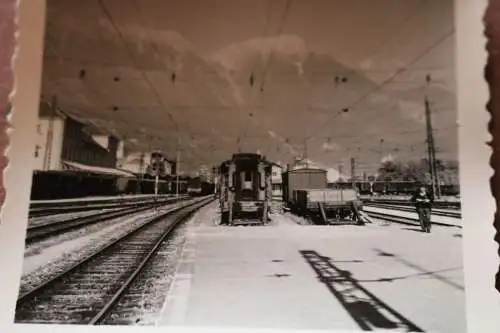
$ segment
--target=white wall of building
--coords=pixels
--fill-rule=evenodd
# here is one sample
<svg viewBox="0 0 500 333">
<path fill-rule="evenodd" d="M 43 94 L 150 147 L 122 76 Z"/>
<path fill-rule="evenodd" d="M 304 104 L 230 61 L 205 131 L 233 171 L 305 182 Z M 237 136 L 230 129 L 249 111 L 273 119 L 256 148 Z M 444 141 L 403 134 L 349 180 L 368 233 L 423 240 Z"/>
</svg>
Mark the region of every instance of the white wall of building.
<svg viewBox="0 0 500 333">
<path fill-rule="evenodd" d="M 144 160 L 142 170 L 141 167 L 141 154 L 143 153 L 137 152 L 131 153 L 126 156 L 123 156 L 123 150 L 119 147 L 117 155 L 119 156 L 122 155 L 122 157 L 118 157 L 118 168 L 139 174 L 145 172 L 147 166 L 152 162 L 150 157 L 151 153 L 144 153 Z M 165 163 L 165 169 L 166 175 L 172 175 L 172 166 L 167 160 Z"/>
<path fill-rule="evenodd" d="M 121 159 L 118 160 L 118 168 L 129 171 L 135 173 L 143 173 L 145 170 L 149 161 L 146 154 L 144 154 L 144 159 L 143 164 L 141 170 L 141 153 L 131 153 Z"/>
<path fill-rule="evenodd" d="M 282 194 L 282 167 L 273 164 L 272 169 L 271 179 L 272 187 L 272 193 L 273 197 L 277 198 L 281 198 Z"/>
<path fill-rule="evenodd" d="M 274 165 L 272 167 L 272 174 L 271 179 L 272 183 L 282 183 L 282 168 L 278 166 Z"/>
<path fill-rule="evenodd" d="M 92 140 L 93 140 L 101 146 L 102 148 L 107 149 L 109 148 L 109 139 L 107 135 L 92 135 Z"/>
<path fill-rule="evenodd" d="M 64 134 L 64 120 L 60 118 L 55 118 L 51 120 L 47 118 L 40 118 L 38 121 L 35 133 L 36 140 L 35 141 L 35 161 L 34 170 L 61 170 L 61 159 Z M 47 149 L 50 121 L 52 121 L 52 142 L 50 145 L 50 149 Z M 50 164 L 45 166 L 46 155 L 50 152 Z"/>
<path fill-rule="evenodd" d="M 165 163 L 165 171 L 166 175 L 172 175 L 172 167 L 171 162 L 170 164 L 167 160 Z"/>
<path fill-rule="evenodd" d="M 124 141 L 119 141 L 117 152 L 117 160 L 122 160 L 125 154 L 124 150 L 125 148 Z"/>
</svg>

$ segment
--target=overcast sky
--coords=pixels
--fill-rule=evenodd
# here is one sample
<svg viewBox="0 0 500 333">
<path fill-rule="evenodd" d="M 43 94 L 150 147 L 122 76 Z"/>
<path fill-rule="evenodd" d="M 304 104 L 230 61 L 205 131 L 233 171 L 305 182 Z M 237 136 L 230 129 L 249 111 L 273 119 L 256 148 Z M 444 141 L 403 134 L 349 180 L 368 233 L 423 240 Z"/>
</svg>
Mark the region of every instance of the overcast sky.
<svg viewBox="0 0 500 333">
<path fill-rule="evenodd" d="M 456 124 L 456 113 L 454 107 L 454 67 L 453 0 L 251 0 L 105 0 L 105 4 L 114 22 L 128 40 L 132 41 L 142 63 L 154 70 L 156 60 L 148 43 L 164 46 L 174 46 L 176 54 L 163 52 L 161 62 L 176 56 L 184 69 L 220 70 L 213 64 L 241 72 L 240 81 L 234 82 L 223 75 L 212 82 L 182 82 L 183 72 L 177 72 L 180 78 L 176 87 L 168 88 L 161 80 L 154 83 L 173 114 L 177 106 L 193 104 L 211 105 L 210 118 L 206 110 L 189 113 L 187 109 L 178 112 L 177 117 L 187 120 L 186 125 L 201 137 L 203 130 L 211 127 L 214 137 L 206 137 L 198 141 L 214 141 L 227 157 L 236 147 L 223 144 L 230 141 L 230 130 L 248 121 L 248 114 L 228 113 L 224 106 L 219 110 L 213 107 L 214 103 L 245 106 L 250 101 L 246 95 L 248 75 L 259 58 L 263 61 L 273 48 L 282 56 L 273 60 L 268 67 L 288 69 L 290 61 L 297 65 L 298 77 L 274 77 L 274 86 L 268 87 L 261 101 L 271 108 L 281 110 L 281 119 L 275 111 L 253 112 L 253 118 L 266 128 L 248 127 L 249 136 L 265 135 L 267 139 L 249 143 L 248 148 L 266 150 L 271 146 L 278 147 L 288 138 L 292 145 L 273 158 L 286 159 L 303 149 L 302 142 L 293 139 L 290 131 L 320 135 L 309 149 L 310 157 L 326 164 L 331 160 L 346 159 L 355 150 L 362 154 L 366 164 L 373 166 L 380 162 L 381 157 L 400 155 L 407 159 L 413 155 L 425 156 L 425 145 L 421 146 L 423 133 L 403 136 L 394 131 L 423 129 L 422 118 L 424 93 L 416 88 L 424 83 L 425 74 L 430 72 L 434 81 L 432 103 L 438 109 L 446 109 L 435 120 L 436 129 Z M 127 54 L 116 49 L 120 39 L 96 0 L 67 1 L 48 0 L 46 57 L 44 76 L 44 93 L 60 92 L 62 104 L 70 108 L 79 104 L 89 118 L 114 123 L 114 127 L 138 114 L 126 114 L 126 107 L 136 110 L 138 101 L 145 98 L 146 83 L 139 86 L 125 85 L 127 75 L 139 77 L 123 66 L 110 70 L 113 64 L 122 65 Z M 422 53 L 421 59 L 377 93 L 370 95 L 370 101 L 359 113 L 332 124 L 325 133 L 316 133 L 316 129 L 331 117 L 323 111 L 304 113 L 304 108 L 314 103 L 338 111 L 390 76 L 392 72 L 419 58 Z M 325 76 L 336 75 L 333 70 L 360 70 L 361 76 L 333 98 L 332 83 L 311 78 L 322 70 Z M 447 158 L 456 158 L 456 130 L 436 134 Z M 166 116 L 142 113 L 140 119 L 130 121 L 129 131 L 136 129 L 139 121 L 145 124 L 145 131 L 153 131 Z M 98 78 L 93 82 L 91 70 L 84 88 L 81 79 L 68 77 L 68 73 L 75 72 L 91 58 Z M 100 104 L 115 105 L 121 100 L 124 109 L 112 115 L 102 112 L 103 106 L 92 100 L 90 90 L 107 95 L 99 100 Z M 193 143 L 191 147 L 198 152 L 191 157 L 191 164 L 203 159 L 212 164 L 207 148 Z M 370 134 L 366 138 L 347 142 L 342 133 L 358 135 Z M 104 75 L 124 77 L 123 84 L 111 83 Z M 385 136 L 386 150 L 380 154 L 379 139 Z M 166 127 L 162 133 L 167 143 L 173 141 Z M 308 78 L 301 77 L 304 63 L 309 66 Z M 190 49 L 195 56 L 181 56 L 183 48 Z M 327 58 L 310 58 L 311 53 L 327 54 Z M 414 143 L 420 147 L 416 153 L 408 149 Z M 278 35 L 287 36 L 279 41 L 274 39 Z M 158 76 L 161 71 L 162 63 L 156 70 Z M 100 61 L 106 66 L 95 67 Z M 402 119 L 411 121 L 401 125 Z M 331 132 L 333 138 L 324 139 Z M 170 152 L 172 145 L 164 147 Z"/>
</svg>

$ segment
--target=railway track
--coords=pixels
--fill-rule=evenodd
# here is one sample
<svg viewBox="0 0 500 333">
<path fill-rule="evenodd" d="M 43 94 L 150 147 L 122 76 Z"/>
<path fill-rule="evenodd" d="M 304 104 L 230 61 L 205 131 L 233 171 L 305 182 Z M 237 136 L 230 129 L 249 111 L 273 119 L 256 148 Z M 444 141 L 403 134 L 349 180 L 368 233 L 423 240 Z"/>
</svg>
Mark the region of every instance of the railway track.
<svg viewBox="0 0 500 333">
<path fill-rule="evenodd" d="M 39 206 L 41 207 L 34 206 L 30 207 L 29 216 L 30 218 L 48 216 L 57 214 L 61 214 L 79 212 L 89 210 L 111 209 L 121 207 L 135 207 L 155 203 L 168 203 L 180 199 L 188 197 L 188 196 L 183 195 L 178 198 L 170 196 L 156 198 L 152 198 L 137 200 L 133 200 L 127 201 L 122 199 L 109 202 L 75 202 L 60 204 L 54 204 L 50 206 Z"/>
<path fill-rule="evenodd" d="M 399 216 L 395 214 L 390 214 L 378 212 L 371 212 L 365 211 L 365 214 L 373 218 L 376 218 L 387 221 L 411 226 L 416 226 L 420 227 L 420 221 L 416 218 L 407 217 Z M 432 225 L 437 225 L 445 227 L 456 228 L 462 229 L 462 226 L 454 224 L 449 223 L 437 222 L 432 222 Z"/>
<path fill-rule="evenodd" d="M 167 202 L 148 203 L 138 206 L 129 207 L 124 209 L 110 211 L 83 216 L 60 221 L 42 224 L 29 227 L 28 226 L 25 243 L 29 244 L 66 232 L 79 228 L 101 222 L 107 220 L 124 216 L 145 211 L 146 210 L 151 209 L 159 205 L 178 202 L 177 200 L 171 200 Z"/>
<path fill-rule="evenodd" d="M 214 198 L 208 198 L 158 216 L 145 223 L 82 260 L 46 282 L 20 296 L 17 301 L 15 321 L 21 323 L 58 323 L 98 325 L 106 322 L 107 316 L 111 315 L 114 307 L 121 298 L 125 296 L 129 287 L 138 277 L 143 269 L 176 226 L 201 207 L 211 202 Z"/>
<path fill-rule="evenodd" d="M 384 204 L 374 203 L 366 202 L 368 203 L 364 203 L 364 206 L 369 207 L 388 209 L 407 212 L 415 212 L 415 208 L 411 207 L 395 205 Z M 449 217 L 456 218 L 461 218 L 461 212 L 457 211 L 447 211 L 440 209 L 432 209 L 432 215 Z"/>
<path fill-rule="evenodd" d="M 410 202 L 410 198 L 404 200 L 402 199 L 395 199 L 391 200 L 387 199 L 380 199 L 368 198 L 361 196 L 361 200 L 362 200 L 364 204 L 381 204 L 397 206 L 408 207 L 413 207 L 414 203 Z M 441 209 L 460 210 L 461 208 L 461 203 L 457 202 L 435 201 L 433 207 L 437 209 Z"/>
</svg>

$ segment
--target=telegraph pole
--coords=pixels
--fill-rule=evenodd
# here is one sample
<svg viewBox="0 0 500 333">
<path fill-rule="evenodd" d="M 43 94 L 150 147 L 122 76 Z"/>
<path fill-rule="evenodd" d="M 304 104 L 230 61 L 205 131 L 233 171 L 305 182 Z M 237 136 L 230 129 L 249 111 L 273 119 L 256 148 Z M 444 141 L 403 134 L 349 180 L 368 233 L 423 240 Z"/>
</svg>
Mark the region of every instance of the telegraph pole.
<svg viewBox="0 0 500 333">
<path fill-rule="evenodd" d="M 176 197 L 180 196 L 179 195 L 179 174 L 180 166 L 180 151 L 179 147 L 180 143 L 179 144 L 180 139 L 178 136 L 177 142 L 176 161 Z"/>
<path fill-rule="evenodd" d="M 51 164 L 52 145 L 53 141 L 53 131 L 54 119 L 56 115 L 57 105 L 57 99 L 56 95 L 53 95 L 50 107 L 51 110 L 49 119 L 47 137 L 45 153 L 44 160 L 44 169 L 46 170 L 50 170 Z"/>
<path fill-rule="evenodd" d="M 425 99 L 425 109 L 426 131 L 426 139 L 427 143 L 429 172 L 431 180 L 431 182 L 433 193 L 437 193 L 436 192 L 434 169 L 434 164 L 432 151 L 433 147 L 432 134 L 432 127 L 430 117 L 430 110 L 429 103 L 427 97 Z"/>
<path fill-rule="evenodd" d="M 154 186 L 155 197 L 157 197 L 158 193 L 159 178 L 160 168 L 160 164 L 157 160 L 155 163 L 156 164 L 155 173 L 155 188 Z"/>
<path fill-rule="evenodd" d="M 140 157 L 139 164 L 140 162 L 140 182 L 137 183 L 137 186 L 136 190 L 138 194 L 141 193 L 142 195 L 142 186 L 143 186 L 145 170 L 144 169 L 145 157 L 145 153 L 143 152 L 141 152 Z"/>
<path fill-rule="evenodd" d="M 437 172 L 435 156 L 435 147 L 433 135 L 433 130 L 431 118 L 431 113 L 429 100 L 426 95 L 425 100 L 425 109 L 426 131 L 428 149 L 429 169 L 431 178 L 432 188 L 433 194 L 437 195 L 438 199 L 440 196 L 440 188 L 439 188 Z M 430 74 L 425 77 L 428 85 L 431 80 Z"/>
<path fill-rule="evenodd" d="M 426 95 L 425 100 L 425 118 L 427 134 L 427 148 L 429 159 L 429 170 L 431 175 L 432 187 L 433 192 L 438 198 L 441 197 L 441 186 L 439 183 L 439 176 L 437 171 L 436 154 L 436 148 L 434 140 L 434 135 L 432 126 L 431 111 L 429 100 Z M 431 77 L 428 73 L 426 77 L 427 85 L 429 85 L 431 81 Z"/>
<path fill-rule="evenodd" d="M 350 161 L 351 171 L 350 169 L 351 175 L 351 179 L 354 183 L 355 175 L 355 158 L 353 157 L 351 157 Z"/>
<path fill-rule="evenodd" d="M 435 179 L 436 187 L 437 193 L 436 191 L 437 198 L 440 198 L 441 196 L 441 190 L 440 179 L 439 174 L 437 168 L 437 162 L 436 155 L 435 142 L 433 138 L 432 150 L 433 160 L 433 170 Z"/>
</svg>

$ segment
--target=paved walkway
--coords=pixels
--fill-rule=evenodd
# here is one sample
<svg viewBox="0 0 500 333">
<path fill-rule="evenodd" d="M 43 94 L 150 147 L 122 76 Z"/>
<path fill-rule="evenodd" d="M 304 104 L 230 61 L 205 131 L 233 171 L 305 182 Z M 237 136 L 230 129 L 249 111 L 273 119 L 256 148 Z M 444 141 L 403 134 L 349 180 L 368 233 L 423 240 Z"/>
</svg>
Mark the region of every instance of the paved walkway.
<svg viewBox="0 0 500 333">
<path fill-rule="evenodd" d="M 274 216 L 272 225 L 263 227 L 224 227 L 215 225 L 217 211 L 213 203 L 196 215 L 192 221 L 181 264 L 175 281 L 168 296 L 158 325 L 233 326 L 257 328 L 351 330 L 383 328 L 396 331 L 414 331 L 465 332 L 461 248 L 459 231 L 436 227 L 432 234 L 425 234 L 404 226 L 299 226 L 282 216 Z"/>
</svg>

